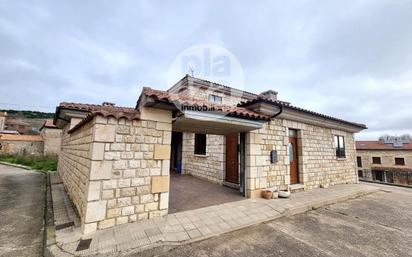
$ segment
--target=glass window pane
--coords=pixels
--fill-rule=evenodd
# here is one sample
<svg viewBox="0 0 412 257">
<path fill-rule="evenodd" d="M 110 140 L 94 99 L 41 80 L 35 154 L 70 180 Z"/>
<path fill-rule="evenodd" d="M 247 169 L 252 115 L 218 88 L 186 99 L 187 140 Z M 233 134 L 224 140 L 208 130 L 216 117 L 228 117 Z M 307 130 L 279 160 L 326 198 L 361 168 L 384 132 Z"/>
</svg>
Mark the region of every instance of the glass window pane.
<svg viewBox="0 0 412 257">
<path fill-rule="evenodd" d="M 289 155 L 290 161 L 291 163 L 294 159 L 294 153 L 295 155 L 294 151 L 294 148 L 292 143 L 289 143 Z"/>
<path fill-rule="evenodd" d="M 344 143 L 344 137 L 343 136 L 339 136 L 339 147 L 341 148 L 345 148 Z"/>
</svg>

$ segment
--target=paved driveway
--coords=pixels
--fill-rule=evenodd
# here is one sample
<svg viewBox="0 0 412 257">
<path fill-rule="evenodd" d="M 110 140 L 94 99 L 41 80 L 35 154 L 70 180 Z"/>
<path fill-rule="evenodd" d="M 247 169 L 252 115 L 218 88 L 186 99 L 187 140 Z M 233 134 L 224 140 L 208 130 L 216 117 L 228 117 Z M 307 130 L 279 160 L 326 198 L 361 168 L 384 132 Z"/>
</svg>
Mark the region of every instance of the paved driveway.
<svg viewBox="0 0 412 257">
<path fill-rule="evenodd" d="M 412 190 L 386 186 L 381 188 L 388 191 L 375 193 L 364 197 L 333 205 L 303 214 L 270 222 L 230 233 L 204 241 L 178 247 L 160 256 L 190 256 L 194 257 L 217 256 L 243 256 L 247 257 L 276 256 L 292 256 L 301 257 L 306 256 L 310 257 L 317 256 L 343 256 L 347 257 L 354 256 L 369 256 L 373 257 L 386 256 L 412 256 Z M 149 256 L 154 253 L 147 252 L 142 255 Z"/>
<path fill-rule="evenodd" d="M 45 177 L 40 173 L 29 171 L 0 164 L 0 256 L 5 256 L 9 257 L 14 256 L 42 256 L 43 238 L 43 219 L 45 199 Z"/>
</svg>

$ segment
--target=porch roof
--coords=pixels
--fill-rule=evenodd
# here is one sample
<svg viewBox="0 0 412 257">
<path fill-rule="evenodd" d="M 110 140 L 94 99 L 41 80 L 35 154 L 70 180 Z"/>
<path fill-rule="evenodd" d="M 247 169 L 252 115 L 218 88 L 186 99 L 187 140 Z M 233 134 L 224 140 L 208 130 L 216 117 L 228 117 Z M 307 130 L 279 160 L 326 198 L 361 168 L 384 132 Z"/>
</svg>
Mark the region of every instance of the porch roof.
<svg viewBox="0 0 412 257">
<path fill-rule="evenodd" d="M 234 117 L 242 119 L 259 120 L 269 121 L 272 118 L 268 115 L 258 113 L 243 107 L 212 103 L 201 99 L 197 99 L 193 97 L 171 93 L 166 91 L 156 90 L 148 87 L 144 87 L 143 90 L 142 95 L 139 99 L 136 107 L 137 109 L 142 100 L 142 96 L 146 96 L 146 101 L 145 106 L 154 107 L 162 107 L 166 109 L 172 109 L 179 110 L 182 112 L 188 111 L 192 111 L 198 108 L 202 107 L 203 109 L 207 109 L 207 113 L 212 113 L 216 115 L 220 114 L 225 116 Z"/>
</svg>

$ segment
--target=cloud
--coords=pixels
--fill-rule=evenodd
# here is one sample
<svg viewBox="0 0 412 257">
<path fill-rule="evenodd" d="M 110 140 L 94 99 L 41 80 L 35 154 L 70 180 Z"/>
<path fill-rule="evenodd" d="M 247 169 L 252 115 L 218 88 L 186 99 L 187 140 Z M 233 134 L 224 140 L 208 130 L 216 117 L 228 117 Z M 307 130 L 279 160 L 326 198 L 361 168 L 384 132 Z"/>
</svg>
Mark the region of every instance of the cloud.
<svg viewBox="0 0 412 257">
<path fill-rule="evenodd" d="M 218 44 L 233 53 L 242 66 L 245 78 L 245 90 L 256 92 L 273 89 L 279 92 L 279 98 L 305 108 L 353 121 L 367 124 L 370 129 L 356 136 L 371 139 L 385 133 L 412 133 L 412 119 L 410 114 L 412 90 L 412 1 L 370 0 L 355 1 L 350 4 L 340 1 L 322 2 L 307 0 L 289 2 L 279 1 L 227 1 L 190 2 L 184 1 L 123 1 L 114 5 L 109 1 L 94 2 L 74 1 L 55 2 L 50 0 L 41 2 L 19 1 L 0 1 L 0 103 L 13 103 L 27 109 L 26 105 L 46 106 L 40 110 L 52 111 L 59 101 L 72 101 L 98 103 L 109 101 L 126 106 L 134 106 L 142 86 L 146 85 L 165 90 L 170 86 L 167 75 L 174 60 L 182 51 L 196 44 Z"/>
</svg>

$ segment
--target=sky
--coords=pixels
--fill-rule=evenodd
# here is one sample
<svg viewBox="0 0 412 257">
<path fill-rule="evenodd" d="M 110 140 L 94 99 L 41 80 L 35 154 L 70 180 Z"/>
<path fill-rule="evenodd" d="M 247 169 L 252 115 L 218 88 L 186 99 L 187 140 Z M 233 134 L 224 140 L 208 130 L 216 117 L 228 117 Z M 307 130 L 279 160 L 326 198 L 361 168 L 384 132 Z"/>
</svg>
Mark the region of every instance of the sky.
<svg viewBox="0 0 412 257">
<path fill-rule="evenodd" d="M 270 89 L 277 91 L 279 99 L 290 102 L 294 105 L 355 122 L 367 124 L 368 129 L 356 135 L 356 139 L 374 139 L 384 134 L 399 135 L 412 132 L 412 1 L 393 0 L 337 1 L 169 1 L 68 1 L 16 1 L 0 0 L 0 109 L 26 109 L 53 112 L 60 101 L 92 103 L 113 102 L 120 106 L 134 106 L 143 86 L 165 90 L 191 69 L 174 69 L 177 59 L 198 45 L 203 46 L 212 51 L 221 49 L 231 62 L 233 80 L 228 80 L 229 86 L 257 93 Z M 204 71 L 206 64 L 202 58 L 203 67 L 195 67 L 194 74 L 211 80 Z"/>
</svg>

